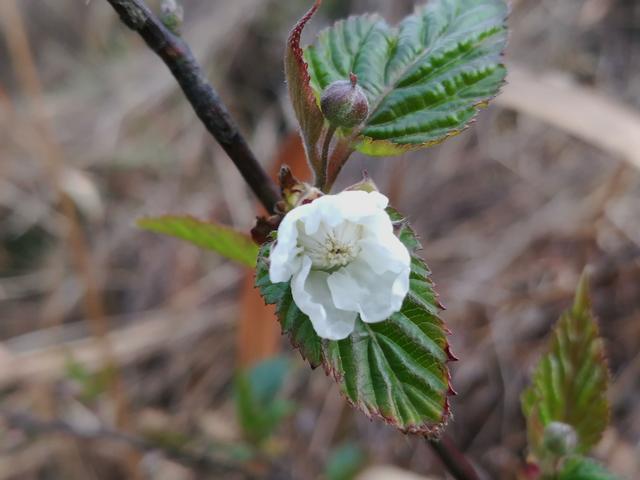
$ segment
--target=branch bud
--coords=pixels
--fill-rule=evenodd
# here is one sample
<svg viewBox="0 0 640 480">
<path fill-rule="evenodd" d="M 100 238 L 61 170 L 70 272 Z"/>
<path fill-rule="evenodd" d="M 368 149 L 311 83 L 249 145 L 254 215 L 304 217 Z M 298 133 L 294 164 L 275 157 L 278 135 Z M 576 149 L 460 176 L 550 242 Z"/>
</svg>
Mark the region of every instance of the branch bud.
<svg viewBox="0 0 640 480">
<path fill-rule="evenodd" d="M 161 4 L 161 13 L 160 17 L 163 24 L 176 35 L 180 35 L 180 32 L 184 17 L 184 10 L 182 6 L 179 2 L 179 0 L 163 0 Z"/>
<path fill-rule="evenodd" d="M 373 180 L 369 177 L 368 172 L 364 171 L 362 180 L 359 182 L 344 189 L 348 191 L 353 191 L 378 192 L 379 190 L 377 186 Z"/>
</svg>

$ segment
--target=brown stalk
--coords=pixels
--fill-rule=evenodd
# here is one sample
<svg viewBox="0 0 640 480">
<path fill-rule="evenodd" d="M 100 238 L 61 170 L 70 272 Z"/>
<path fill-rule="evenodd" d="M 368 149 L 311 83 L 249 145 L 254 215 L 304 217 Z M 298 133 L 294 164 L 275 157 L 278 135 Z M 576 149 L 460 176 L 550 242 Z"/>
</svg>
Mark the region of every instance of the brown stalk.
<svg viewBox="0 0 640 480">
<path fill-rule="evenodd" d="M 143 0 L 107 0 L 119 15 L 123 23 L 140 35 L 149 47 L 162 59 L 173 75 L 202 123 L 226 152 L 254 193 L 269 212 L 273 214 L 276 204 L 280 198 L 275 184 L 262 167 L 249 147 L 220 97 L 208 81 L 187 43 L 168 29 L 148 7 Z"/>
</svg>

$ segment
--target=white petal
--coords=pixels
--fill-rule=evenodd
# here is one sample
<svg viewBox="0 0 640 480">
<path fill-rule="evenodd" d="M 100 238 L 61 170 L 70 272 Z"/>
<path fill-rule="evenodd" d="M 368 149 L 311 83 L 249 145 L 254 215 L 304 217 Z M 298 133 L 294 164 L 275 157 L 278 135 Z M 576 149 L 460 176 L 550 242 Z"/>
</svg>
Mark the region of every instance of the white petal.
<svg viewBox="0 0 640 480">
<path fill-rule="evenodd" d="M 298 232 L 297 225 L 300 219 L 308 215 L 308 204 L 297 208 L 288 213 L 282 221 L 278 229 L 278 235 L 276 243 L 272 249 L 269 257 L 270 261 L 270 268 L 269 273 L 271 282 L 275 283 L 288 281 L 291 277 L 300 267 L 300 262 L 295 260 L 302 249 L 298 246 Z"/>
<path fill-rule="evenodd" d="M 340 309 L 357 311 L 364 322 L 373 323 L 385 320 L 400 309 L 409 289 L 409 266 L 399 272 L 387 271 L 381 274 L 377 273 L 364 261 L 359 259 L 330 275 L 327 282 L 335 305 Z"/>
<path fill-rule="evenodd" d="M 321 271 L 311 271 L 311 258 L 303 256 L 301 269 L 293 275 L 291 286 L 293 298 L 298 308 L 309 317 L 316 332 L 320 337 L 332 340 L 338 340 L 343 339 L 350 335 L 354 328 L 357 315 L 354 311 L 339 310 L 334 303 L 327 282 L 329 274 Z"/>
<path fill-rule="evenodd" d="M 376 274 L 382 274 L 387 271 L 392 271 L 398 273 L 409 269 L 411 260 L 410 255 L 405 245 L 392 233 L 388 233 L 374 238 L 369 237 L 361 240 L 359 244 L 361 248 L 359 256 L 364 261 L 373 269 Z"/>
<path fill-rule="evenodd" d="M 319 201 L 318 208 L 326 223 L 331 226 L 335 226 L 345 220 L 356 222 L 368 217 L 375 216 L 384 211 L 388 203 L 388 198 L 377 192 L 351 191 L 346 191 L 335 195 L 330 195 L 322 197 L 314 202 L 315 203 Z"/>
</svg>

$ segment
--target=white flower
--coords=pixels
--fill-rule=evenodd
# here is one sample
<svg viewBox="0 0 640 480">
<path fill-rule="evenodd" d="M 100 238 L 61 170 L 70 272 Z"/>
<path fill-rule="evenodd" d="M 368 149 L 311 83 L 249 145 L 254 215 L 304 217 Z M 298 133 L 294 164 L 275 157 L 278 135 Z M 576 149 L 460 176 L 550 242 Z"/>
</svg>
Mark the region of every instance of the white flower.
<svg viewBox="0 0 640 480">
<path fill-rule="evenodd" d="M 292 295 L 296 304 L 310 319 L 316 332 L 320 337 L 335 340 L 346 338 L 354 329 L 357 316 L 367 323 L 381 322 L 400 309 L 409 288 L 410 256 L 407 249 L 394 234 L 391 221 L 385 210 L 389 200 L 379 192 L 346 191 L 335 195 L 325 195 L 308 204 L 296 207 L 285 216 L 278 230 L 277 242 L 270 255 L 270 280 L 275 283 L 291 280 Z"/>
</svg>

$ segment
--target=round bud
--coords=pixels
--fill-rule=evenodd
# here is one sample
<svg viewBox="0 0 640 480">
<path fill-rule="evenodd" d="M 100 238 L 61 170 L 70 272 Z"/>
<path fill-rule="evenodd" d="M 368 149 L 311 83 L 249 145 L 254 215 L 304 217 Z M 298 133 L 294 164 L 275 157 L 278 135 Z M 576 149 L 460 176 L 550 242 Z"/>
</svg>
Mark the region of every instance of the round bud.
<svg viewBox="0 0 640 480">
<path fill-rule="evenodd" d="M 350 191 L 357 191 L 374 192 L 379 192 L 377 186 L 373 180 L 371 179 L 366 171 L 363 172 L 363 177 L 361 181 L 351 186 L 346 188 L 345 190 Z"/>
<path fill-rule="evenodd" d="M 357 83 L 357 78 L 355 74 L 351 74 L 349 81 L 338 81 L 334 82 L 327 87 L 323 93 L 321 99 L 321 110 L 332 126 L 346 128 L 352 128 L 362 123 L 367 118 L 369 111 L 369 106 L 367 98 L 363 90 Z"/>
<path fill-rule="evenodd" d="M 575 451 L 578 441 L 577 433 L 572 426 L 561 422 L 551 422 L 545 427 L 543 437 L 543 445 L 546 450 L 551 453 L 562 456 L 569 454 Z"/>
</svg>

